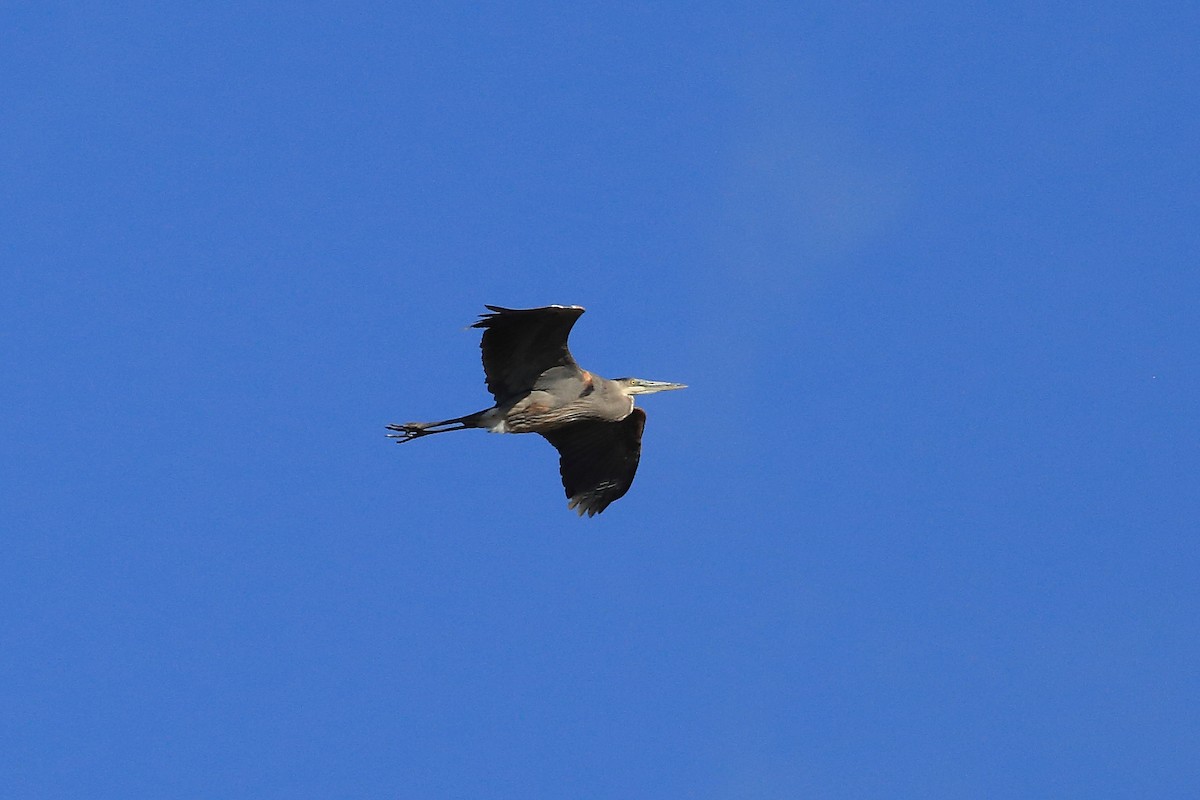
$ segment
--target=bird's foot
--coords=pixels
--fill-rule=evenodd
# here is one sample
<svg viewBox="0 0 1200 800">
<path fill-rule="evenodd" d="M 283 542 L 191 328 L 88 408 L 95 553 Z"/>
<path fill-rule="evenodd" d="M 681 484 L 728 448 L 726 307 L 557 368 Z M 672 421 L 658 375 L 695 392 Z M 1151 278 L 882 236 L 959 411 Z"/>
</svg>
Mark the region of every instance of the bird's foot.
<svg viewBox="0 0 1200 800">
<path fill-rule="evenodd" d="M 404 443 L 420 437 L 435 432 L 427 430 L 425 425 L 421 423 L 406 423 L 404 424 L 390 424 L 385 427 L 391 432 L 386 435 L 394 439 L 398 443 Z"/>
</svg>

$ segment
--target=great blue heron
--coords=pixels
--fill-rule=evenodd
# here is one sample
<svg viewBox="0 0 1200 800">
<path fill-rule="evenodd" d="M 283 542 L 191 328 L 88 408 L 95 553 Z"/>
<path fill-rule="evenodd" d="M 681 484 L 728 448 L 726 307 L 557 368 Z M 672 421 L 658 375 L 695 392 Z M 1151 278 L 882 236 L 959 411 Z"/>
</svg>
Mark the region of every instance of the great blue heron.
<svg viewBox="0 0 1200 800">
<path fill-rule="evenodd" d="M 494 407 L 462 417 L 434 422 L 387 425 L 389 436 L 402 443 L 435 433 L 482 427 L 500 433 L 538 433 L 545 437 L 560 453 L 560 473 L 570 508 L 592 517 L 628 492 L 638 466 L 646 413 L 634 406 L 633 395 L 687 388 L 682 384 L 629 378 L 605 379 L 579 367 L 569 351 L 567 341 L 572 326 L 584 311 L 582 307 L 557 305 L 532 309 L 511 309 L 488 305 L 489 312 L 471 326 L 484 329 L 481 346 L 487 385 L 496 402 Z"/>
</svg>

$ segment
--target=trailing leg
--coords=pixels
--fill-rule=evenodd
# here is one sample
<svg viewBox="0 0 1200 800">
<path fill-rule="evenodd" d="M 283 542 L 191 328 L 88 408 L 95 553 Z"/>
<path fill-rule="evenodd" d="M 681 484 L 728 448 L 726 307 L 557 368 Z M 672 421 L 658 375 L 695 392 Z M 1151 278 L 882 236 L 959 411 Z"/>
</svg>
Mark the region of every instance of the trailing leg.
<svg viewBox="0 0 1200 800">
<path fill-rule="evenodd" d="M 480 420 L 486 412 L 479 412 L 462 417 L 434 422 L 415 422 L 399 424 L 390 424 L 386 426 L 390 432 L 387 436 L 394 439 L 399 443 L 404 443 L 425 436 L 437 433 L 481 427 Z"/>
</svg>

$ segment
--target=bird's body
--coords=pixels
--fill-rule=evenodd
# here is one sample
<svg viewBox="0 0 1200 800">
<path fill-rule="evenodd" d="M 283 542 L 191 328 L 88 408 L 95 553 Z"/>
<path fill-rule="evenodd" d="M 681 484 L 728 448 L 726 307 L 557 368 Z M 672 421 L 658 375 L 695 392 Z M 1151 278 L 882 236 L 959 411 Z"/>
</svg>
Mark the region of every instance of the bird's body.
<svg viewBox="0 0 1200 800">
<path fill-rule="evenodd" d="M 515 433 L 536 432 L 540 433 L 587 419 L 603 418 L 612 421 L 618 421 L 629 415 L 634 409 L 633 397 L 625 395 L 617 383 L 578 368 L 555 366 L 543 372 L 530 391 L 489 410 L 481 420 L 491 431 Z M 588 398 L 586 405 L 578 401 Z"/>
<path fill-rule="evenodd" d="M 489 312 L 472 326 L 484 329 L 481 346 L 487 384 L 497 403 L 491 408 L 459 418 L 436 422 L 389 425 L 390 435 L 401 443 L 442 431 L 482 428 L 501 433 L 540 433 L 560 452 L 560 471 L 570 507 L 590 516 L 599 513 L 628 490 L 638 466 L 645 413 L 634 406 L 633 395 L 683 388 L 682 384 L 648 381 L 634 378 L 606 379 L 577 366 L 566 344 L 571 328 L 584 309 L 577 306 L 552 306 L 534 309 L 509 309 L 488 305 Z"/>
</svg>

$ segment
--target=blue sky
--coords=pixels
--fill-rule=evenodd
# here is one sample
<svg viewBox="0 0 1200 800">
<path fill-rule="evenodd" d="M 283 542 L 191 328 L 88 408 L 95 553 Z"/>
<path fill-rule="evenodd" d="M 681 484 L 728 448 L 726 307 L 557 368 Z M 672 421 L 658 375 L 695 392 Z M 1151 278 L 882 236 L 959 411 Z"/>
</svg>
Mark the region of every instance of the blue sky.
<svg viewBox="0 0 1200 800">
<path fill-rule="evenodd" d="M 46 3 L 5 6 L 1 53 L 0 468 L 0 787 L 5 797 L 868 798 L 1181 797 L 1200 786 L 1198 473 L 1200 12 L 1190 3 L 845 4 L 617 4 L 587 11 L 564 5 Z M 539 438 L 462 433 L 396 447 L 383 438 L 385 423 L 459 415 L 488 406 L 472 323 L 485 304 L 587 306 L 571 340 L 580 363 L 601 374 L 686 382 L 688 391 L 650 397 L 642 467 L 631 492 L 596 519 L 567 512 L 552 448 Z"/>
</svg>

